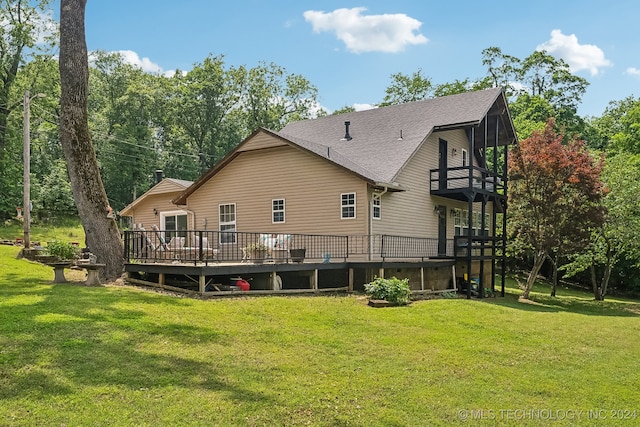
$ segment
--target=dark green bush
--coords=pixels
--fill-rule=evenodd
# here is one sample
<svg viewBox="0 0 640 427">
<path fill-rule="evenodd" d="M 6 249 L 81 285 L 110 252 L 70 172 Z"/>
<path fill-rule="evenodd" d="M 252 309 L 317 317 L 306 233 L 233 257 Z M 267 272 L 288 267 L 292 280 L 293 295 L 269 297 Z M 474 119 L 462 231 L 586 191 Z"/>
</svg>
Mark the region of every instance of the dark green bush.
<svg viewBox="0 0 640 427">
<path fill-rule="evenodd" d="M 393 304 L 403 305 L 408 303 L 411 290 L 408 283 L 409 279 L 400 279 L 393 277 L 389 279 L 381 278 L 377 278 L 373 281 L 365 285 L 365 293 L 372 299 L 385 300 Z"/>
</svg>

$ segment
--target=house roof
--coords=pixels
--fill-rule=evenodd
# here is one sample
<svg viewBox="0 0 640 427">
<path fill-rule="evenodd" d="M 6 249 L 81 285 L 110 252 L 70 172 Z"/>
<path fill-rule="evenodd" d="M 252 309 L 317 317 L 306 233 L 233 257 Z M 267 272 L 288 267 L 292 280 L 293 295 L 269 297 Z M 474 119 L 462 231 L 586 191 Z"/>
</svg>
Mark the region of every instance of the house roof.
<svg viewBox="0 0 640 427">
<path fill-rule="evenodd" d="M 131 216 L 135 207 L 148 197 L 155 194 L 179 193 L 183 191 L 194 183 L 191 181 L 170 178 L 164 178 L 158 183 L 119 212 L 120 216 Z"/>
<path fill-rule="evenodd" d="M 431 133 L 440 128 L 450 128 L 479 125 L 496 103 L 506 105 L 501 87 L 487 90 L 471 92 L 357 112 L 349 113 L 290 123 L 277 133 L 285 138 L 313 151 L 362 175 L 376 182 L 393 183 L 402 168 Z M 346 128 L 345 121 L 350 122 L 349 129 L 350 141 L 344 140 Z"/>
<path fill-rule="evenodd" d="M 312 153 L 358 175 L 374 185 L 386 186 L 392 189 L 401 189 L 395 182 L 398 175 L 417 150 L 435 130 L 453 129 L 480 125 L 488 114 L 500 116 L 499 140 L 501 145 L 515 142 L 515 132 L 506 104 L 506 99 L 501 88 L 484 90 L 361 111 L 328 116 L 288 123 L 282 130 L 275 132 L 260 128 L 247 138 L 223 160 L 202 176 L 173 202 L 179 204 L 186 204 L 186 198 L 244 150 L 244 145 L 259 133 L 265 132 L 288 144 Z M 346 127 L 345 122 L 349 122 L 349 140 L 345 139 Z M 487 139 L 491 140 L 493 134 L 487 134 Z"/>
</svg>

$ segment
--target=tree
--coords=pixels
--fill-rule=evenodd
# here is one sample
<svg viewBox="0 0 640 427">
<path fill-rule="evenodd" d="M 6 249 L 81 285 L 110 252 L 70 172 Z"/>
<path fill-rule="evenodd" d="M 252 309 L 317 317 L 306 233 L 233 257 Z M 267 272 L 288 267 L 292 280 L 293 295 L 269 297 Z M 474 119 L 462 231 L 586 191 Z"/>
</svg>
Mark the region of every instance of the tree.
<svg viewBox="0 0 640 427">
<path fill-rule="evenodd" d="M 66 160 L 74 198 L 85 232 L 87 246 L 97 257 L 98 261 L 107 265 L 102 272 L 103 277 L 109 280 L 119 277 L 123 270 L 122 247 L 116 221 L 107 215 L 109 204 L 101 179 L 95 153 L 89 132 L 87 112 L 88 77 L 88 62 L 84 23 L 86 0 L 61 0 L 60 19 L 60 51 L 59 62 L 61 87 L 60 110 L 60 134 L 63 150 Z"/>
<path fill-rule="evenodd" d="M 640 242 L 638 238 L 640 231 L 640 155 L 620 154 L 607 159 L 602 177 L 608 191 L 602 201 L 603 209 L 606 213 L 603 224 L 592 229 L 589 246 L 584 250 L 573 255 L 571 263 L 564 267 L 567 271 L 567 276 L 573 276 L 582 271 L 588 271 L 595 300 L 604 300 L 614 268 L 624 257 L 635 261 L 637 266 L 640 266 Z"/>
<path fill-rule="evenodd" d="M 603 192 L 600 176 L 602 161 L 596 161 L 585 149 L 582 141 L 573 139 L 565 146 L 562 142 L 565 136 L 555 132 L 555 123 L 551 118 L 543 131 L 536 131 L 512 150 L 509 172 L 510 180 L 509 206 L 511 232 L 514 236 L 510 245 L 518 252 L 533 252 L 533 266 L 529 274 L 523 294 L 523 298 L 528 298 L 536 278 L 544 262 L 551 254 L 562 250 L 569 242 L 573 248 L 587 244 L 589 236 L 589 228 L 602 224 L 602 211 L 598 203 Z"/>
<path fill-rule="evenodd" d="M 52 40 L 46 30 L 52 30 L 56 27 L 44 12 L 49 1 L 40 1 L 33 7 L 28 0 L 0 0 L 0 219 L 16 216 L 16 206 L 22 206 L 22 123 L 24 89 L 30 89 L 34 95 L 43 91 L 38 86 L 40 79 L 34 79 L 37 75 L 29 72 L 36 67 L 26 67 L 28 61 L 43 63 L 49 56 L 45 54 L 52 46 Z M 20 79 L 20 73 L 29 74 L 29 78 Z M 33 130 L 37 125 L 35 113 Z"/>
<path fill-rule="evenodd" d="M 241 106 L 247 118 L 246 123 L 246 135 L 261 127 L 274 130 L 280 130 L 290 121 L 306 119 L 327 113 L 318 109 L 317 94 L 317 88 L 301 75 L 288 74 L 284 68 L 273 63 L 269 65 L 262 63 L 248 71 L 246 85 Z"/>
<path fill-rule="evenodd" d="M 29 55 L 36 55 L 40 49 L 36 49 L 42 34 L 45 42 L 42 46 L 43 50 L 48 50 L 52 45 L 52 39 L 45 34 L 46 30 L 53 27 L 44 12 L 50 0 L 41 0 L 37 2 L 37 7 L 31 7 L 29 0 L 0 0 L 0 160 L 4 158 L 8 126 L 8 115 L 17 107 L 22 107 L 19 103 L 11 101 L 10 94 L 20 67 Z"/>
<path fill-rule="evenodd" d="M 228 133 L 228 127 L 225 121 L 232 109 L 238 106 L 241 96 L 246 73 L 243 67 L 239 68 L 226 68 L 222 56 L 209 56 L 200 64 L 196 64 L 193 69 L 185 74 L 177 72 L 171 80 L 173 92 L 170 101 L 170 114 L 174 119 L 173 124 L 176 128 L 171 131 L 187 139 L 193 153 L 199 156 L 200 173 L 206 171 L 220 158 L 218 144 Z"/>
<path fill-rule="evenodd" d="M 434 92 L 435 97 L 447 96 L 462 93 L 481 90 L 491 88 L 491 80 L 488 78 L 481 79 L 476 81 L 471 81 L 468 77 L 463 80 L 455 80 L 451 82 L 436 85 Z"/>
<path fill-rule="evenodd" d="M 432 97 L 434 89 L 433 84 L 430 78 L 422 75 L 422 70 L 420 69 L 409 76 L 402 73 L 391 74 L 392 84 L 387 87 L 385 96 L 380 106 L 394 105 L 417 101 Z"/>
<path fill-rule="evenodd" d="M 540 96 L 533 96 L 525 93 L 516 98 L 508 107 L 513 117 L 514 126 L 517 132 L 518 138 L 521 140 L 530 137 L 534 131 L 543 131 L 550 117 L 555 117 L 555 111 L 552 105 L 546 100 Z"/>
<path fill-rule="evenodd" d="M 559 126 L 563 127 L 567 135 L 583 134 L 586 126 L 584 122 L 577 114 L 577 108 L 589 84 L 584 78 L 571 74 L 569 66 L 564 60 L 556 58 L 543 51 L 535 51 L 526 58 L 521 59 L 505 54 L 497 47 L 491 47 L 483 50 L 483 63 L 487 68 L 487 73 L 495 86 L 501 86 L 505 88 L 505 92 L 512 103 L 522 96 L 529 96 L 528 100 L 540 98 L 546 101 L 553 109 L 553 115 L 544 118 L 544 123 L 549 117 L 553 117 Z M 518 119 L 517 115 L 513 114 L 515 123 Z"/>
<path fill-rule="evenodd" d="M 332 112 L 331 114 L 333 115 L 337 115 L 356 111 L 355 107 L 346 105 L 341 108 Z"/>
<path fill-rule="evenodd" d="M 160 77 L 145 73 L 140 68 L 125 63 L 121 54 L 98 52 L 93 55 L 93 65 L 90 69 L 90 80 L 89 111 L 91 119 L 90 124 L 104 185 L 112 206 L 116 210 L 123 208 L 135 198 L 135 194 L 142 193 L 148 189 L 154 171 L 160 167 L 160 158 L 157 146 L 157 100 L 164 95 L 157 84 Z"/>
<path fill-rule="evenodd" d="M 494 87 L 503 87 L 508 98 L 512 98 L 518 91 L 516 84 L 518 71 L 522 60 L 510 55 L 504 54 L 499 47 L 490 47 L 482 50 L 482 64 L 487 67 L 487 73 Z"/>
</svg>

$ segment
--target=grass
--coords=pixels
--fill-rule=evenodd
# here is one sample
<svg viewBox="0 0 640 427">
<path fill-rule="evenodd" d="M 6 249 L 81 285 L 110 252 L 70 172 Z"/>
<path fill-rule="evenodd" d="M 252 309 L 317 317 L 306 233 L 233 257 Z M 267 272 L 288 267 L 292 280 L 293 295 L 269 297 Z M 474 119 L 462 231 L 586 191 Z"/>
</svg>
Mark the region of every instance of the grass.
<svg viewBox="0 0 640 427">
<path fill-rule="evenodd" d="M 57 220 L 54 224 L 43 222 L 34 222 L 30 228 L 30 239 L 32 242 L 39 241 L 44 242 L 57 240 L 67 242 L 76 241 L 84 244 L 85 235 L 83 228 L 78 219 Z M 22 238 L 24 234 L 23 224 L 15 220 L 11 220 L 4 224 L 0 225 L 0 240 L 8 240 L 15 241 L 16 238 Z"/>
<path fill-rule="evenodd" d="M 587 294 L 563 291 L 556 299 L 546 296 L 547 287 L 535 287 L 531 303 L 518 302 L 518 290 L 512 284 L 507 297 L 486 300 L 442 299 L 415 302 L 409 306 L 379 309 L 370 308 L 361 296 L 262 297 L 208 300 L 181 298 L 125 286 L 84 287 L 78 283 L 52 285 L 53 272 L 47 267 L 15 258 L 19 249 L 0 245 L 0 425 L 93 426 L 208 426 L 212 425 L 275 426 L 307 425 L 320 426 L 530 425 L 550 424 L 615 425 L 614 415 L 640 418 L 638 354 L 640 349 L 640 303 L 621 299 L 595 303 Z M 634 420 L 622 420 L 618 425 L 634 425 Z"/>
</svg>

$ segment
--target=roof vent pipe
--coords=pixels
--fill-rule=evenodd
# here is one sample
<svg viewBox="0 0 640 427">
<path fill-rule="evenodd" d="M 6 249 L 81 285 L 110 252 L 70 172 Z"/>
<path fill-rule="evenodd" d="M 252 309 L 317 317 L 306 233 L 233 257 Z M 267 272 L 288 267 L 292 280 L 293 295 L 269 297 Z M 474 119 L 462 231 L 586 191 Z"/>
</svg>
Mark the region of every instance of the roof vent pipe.
<svg viewBox="0 0 640 427">
<path fill-rule="evenodd" d="M 350 121 L 346 121 L 344 122 L 345 126 L 345 135 L 343 139 L 342 140 L 350 141 L 352 138 L 349 133 L 349 131 Z"/>
<path fill-rule="evenodd" d="M 159 169 L 155 171 L 156 184 L 162 181 L 163 177 L 163 171 Z"/>
</svg>

